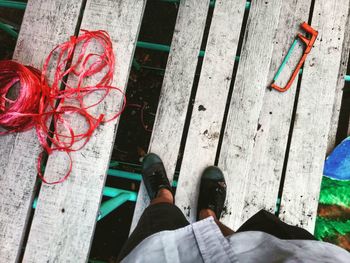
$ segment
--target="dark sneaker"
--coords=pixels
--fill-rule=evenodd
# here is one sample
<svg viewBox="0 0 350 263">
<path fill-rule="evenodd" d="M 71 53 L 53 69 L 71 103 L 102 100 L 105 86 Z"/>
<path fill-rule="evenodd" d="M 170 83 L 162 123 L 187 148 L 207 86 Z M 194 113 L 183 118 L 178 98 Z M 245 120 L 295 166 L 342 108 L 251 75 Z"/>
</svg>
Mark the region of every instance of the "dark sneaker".
<svg viewBox="0 0 350 263">
<path fill-rule="evenodd" d="M 159 190 L 163 188 L 167 189 L 171 192 L 173 192 L 168 179 L 166 173 L 163 163 L 159 156 L 153 153 L 150 153 L 145 156 L 143 160 L 142 167 L 142 174 L 143 180 L 149 196 L 151 200 L 155 198 Z"/>
<path fill-rule="evenodd" d="M 219 168 L 214 166 L 210 166 L 205 169 L 202 175 L 201 179 L 199 195 L 198 201 L 197 212 L 197 220 L 199 217 L 199 212 L 203 209 L 208 209 L 213 210 L 218 220 L 219 219 L 223 210 L 224 204 L 226 197 L 226 185 L 224 176 L 222 172 Z"/>
</svg>

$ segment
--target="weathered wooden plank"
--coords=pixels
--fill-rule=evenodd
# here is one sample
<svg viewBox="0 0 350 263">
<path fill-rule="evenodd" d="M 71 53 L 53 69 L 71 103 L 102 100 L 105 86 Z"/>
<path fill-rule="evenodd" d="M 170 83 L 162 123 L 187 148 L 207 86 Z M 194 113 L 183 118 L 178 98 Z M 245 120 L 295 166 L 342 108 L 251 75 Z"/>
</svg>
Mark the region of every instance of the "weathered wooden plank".
<svg viewBox="0 0 350 263">
<path fill-rule="evenodd" d="M 87 145 L 81 150 L 72 154 L 73 164 L 73 169 L 68 180 L 55 186 L 43 185 L 40 192 L 36 209 L 24 256 L 24 262 L 86 262 L 88 257 L 91 242 L 97 217 L 103 188 L 118 121 L 116 121 L 102 125 L 97 129 Z M 142 0 L 123 1 L 95 0 L 88 0 L 83 17 L 81 28 L 91 30 L 106 30 L 111 36 L 116 57 L 116 66 L 114 74 L 114 85 L 123 89 L 126 87 L 132 59 L 146 1 Z M 54 154 L 48 159 L 45 176 L 50 182 L 65 174 L 67 164 L 66 157 L 62 154 Z M 121 96 L 115 96 L 106 104 L 101 104 L 105 112 L 109 113 L 116 112 L 121 106 Z M 84 121 L 75 117 L 71 120 L 77 128 L 84 127 Z M 93 94 L 91 100 L 96 99 L 99 95 Z M 68 82 L 75 82 L 74 78 L 70 78 Z"/>
<path fill-rule="evenodd" d="M 268 84 L 268 77 L 273 48 L 273 41 L 277 31 L 282 1 L 278 0 L 271 1 L 253 1 L 251 7 L 247 23 L 247 28 L 245 33 L 242 51 L 232 97 L 221 150 L 219 158 L 219 166 L 225 174 L 228 188 L 227 195 L 227 213 L 224 214 L 222 219 L 224 223 L 231 227 L 236 228 L 242 224 L 242 214 L 247 185 L 251 183 L 249 179 L 249 171 L 254 143 L 257 132 L 258 121 L 266 88 Z"/>
<path fill-rule="evenodd" d="M 27 132 L 5 136 L 0 136 L 0 246 L 0 262 L 13 262 L 17 261 L 20 254 L 25 231 L 31 209 L 36 179 L 36 163 L 40 148 L 35 131 L 33 130 Z M 65 1 L 57 1 L 29 0 L 23 20 L 15 52 L 13 58 L 21 63 L 31 65 L 40 69 L 44 60 L 52 48 L 56 45 L 66 40 L 67 36 L 74 34 L 75 29 L 81 6 L 81 0 L 75 0 L 68 3 Z"/>
<path fill-rule="evenodd" d="M 175 170 L 181 138 L 185 121 L 191 90 L 193 84 L 198 58 L 199 52 L 209 6 L 209 1 L 184 0 L 180 2 L 179 10 L 172 42 L 161 92 L 159 104 L 150 145 L 149 152 L 153 152 L 162 157 L 169 179 L 172 180 Z M 149 200 L 143 184 L 141 184 L 131 229 L 132 231 L 137 223 L 145 207 L 149 204 Z"/>
<path fill-rule="evenodd" d="M 248 173 L 246 179 L 246 187 L 243 196 L 243 207 L 241 220 L 245 221 L 259 210 L 264 209 L 272 213 L 276 212 L 275 211 L 279 188 L 290 127 L 297 86 L 298 78 L 296 78 L 293 83 L 292 87 L 287 91 L 283 93 L 273 90 L 265 89 L 263 103 L 257 125 L 256 133 L 253 146 L 251 160 L 249 164 Z M 300 23 L 308 19 L 311 1 L 299 0 L 297 1 L 283 1 L 278 23 L 278 28 L 273 41 L 273 50 L 269 72 L 267 86 L 271 82 L 294 40 L 297 33 L 301 32 Z M 278 85 L 284 86 L 294 70 L 305 48 L 303 44 L 294 50 L 291 57 L 279 78 Z"/>
<path fill-rule="evenodd" d="M 217 1 L 212 20 L 203 64 L 202 68 L 188 134 L 176 192 L 175 203 L 184 213 L 188 219 L 192 222 L 196 220 L 197 209 L 196 209 L 201 172 L 206 167 L 214 164 L 225 108 L 233 71 L 234 62 L 234 58 L 236 54 L 245 8 L 245 0 L 238 1 Z"/>
<path fill-rule="evenodd" d="M 333 106 L 333 112 L 331 122 L 330 131 L 328 137 L 327 155 L 331 153 L 335 146 L 336 140 L 336 136 L 338 127 L 340 110 L 341 110 L 341 105 L 343 90 L 345 84 L 345 80 L 344 78 L 347 70 L 347 66 L 349 61 L 350 41 L 350 30 L 345 30 L 344 34 L 344 38 L 342 50 L 341 60 L 338 79 L 337 86 L 335 94 L 335 98 Z M 348 17 L 347 21 L 346 28 L 350 28 L 350 18 Z"/>
<path fill-rule="evenodd" d="M 340 76 L 339 72 L 342 56 L 347 55 L 342 52 L 345 31 L 350 29 L 346 27 L 350 5 L 349 1 L 330 1 L 322 0 L 315 2 L 312 23 L 313 27 L 319 31 L 319 35 L 313 49 L 305 63 L 292 138 L 289 155 L 281 203 L 280 218 L 288 223 L 294 224 L 313 232 L 315 223 L 323 166 L 327 148 L 327 143 L 337 86 Z"/>
</svg>

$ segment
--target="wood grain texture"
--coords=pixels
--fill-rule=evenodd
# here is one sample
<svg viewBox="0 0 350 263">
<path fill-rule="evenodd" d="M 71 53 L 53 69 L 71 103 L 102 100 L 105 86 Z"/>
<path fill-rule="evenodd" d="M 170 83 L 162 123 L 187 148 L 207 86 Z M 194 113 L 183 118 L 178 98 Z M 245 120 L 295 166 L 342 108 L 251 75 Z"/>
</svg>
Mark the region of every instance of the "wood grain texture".
<svg viewBox="0 0 350 263">
<path fill-rule="evenodd" d="M 211 22 L 204 60 L 202 68 L 194 105 L 188 134 L 176 192 L 175 203 L 184 213 L 188 219 L 192 222 L 196 221 L 198 192 L 201 174 L 204 168 L 214 164 L 226 103 L 234 66 L 234 58 L 236 54 L 245 8 L 245 0 L 238 1 L 216 1 L 213 17 Z"/>
<path fill-rule="evenodd" d="M 281 93 L 275 90 L 265 89 L 262 106 L 256 128 L 256 132 L 247 175 L 245 179 L 246 187 L 243 196 L 243 208 L 241 217 L 242 223 L 262 209 L 274 213 L 275 211 L 287 144 L 291 121 L 298 79 L 297 77 L 288 91 Z M 296 36 L 298 32 L 305 34 L 300 28 L 301 21 L 307 21 L 310 9 L 311 1 L 299 0 L 295 1 L 283 1 L 278 23 L 278 28 L 273 41 L 273 49 L 268 76 L 268 81 L 266 85 L 270 84 Z M 278 79 L 277 84 L 284 86 L 293 72 L 306 46 L 302 45 L 295 48 L 281 75 Z"/>
<path fill-rule="evenodd" d="M 283 1 L 277 0 L 272 1 L 254 1 L 252 2 L 247 24 L 242 50 L 228 116 L 221 150 L 219 158 L 219 166 L 223 171 L 226 177 L 227 189 L 227 197 L 226 212 L 222 217 L 222 221 L 227 225 L 235 229 L 242 224 L 242 214 L 247 187 L 250 183 L 249 172 L 255 137 L 257 133 L 258 120 L 261 109 L 266 88 L 268 84 L 268 77 L 273 49 L 273 41 L 278 28 L 278 22 Z"/>
<path fill-rule="evenodd" d="M 193 83 L 204 29 L 209 6 L 209 1 L 185 0 L 180 2 L 179 10 L 172 42 L 163 83 L 153 131 L 150 143 L 149 151 L 158 154 L 163 160 L 169 180 L 172 181 L 178 156 L 183 129 L 192 87 Z M 144 209 L 149 203 L 149 199 L 144 186 L 142 182 L 139 192 L 134 214 L 131 231 L 134 229 Z"/>
<path fill-rule="evenodd" d="M 338 127 L 340 110 L 341 110 L 341 103 L 343 94 L 343 90 L 345 83 L 345 77 L 349 60 L 350 42 L 350 30 L 345 30 L 344 34 L 344 38 L 342 50 L 341 60 L 337 85 L 333 107 L 333 112 L 331 120 L 330 133 L 329 131 L 328 138 L 327 155 L 330 154 L 336 145 L 336 136 Z M 347 21 L 346 28 L 350 29 L 350 18 L 348 15 Z M 350 124 L 349 127 L 350 129 Z"/>
<path fill-rule="evenodd" d="M 335 97 L 340 76 L 339 72 L 343 54 L 342 50 L 345 31 L 350 29 L 346 25 L 349 14 L 349 1 L 333 1 L 321 0 L 315 2 L 312 20 L 312 26 L 319 31 L 319 35 L 312 51 L 309 55 L 305 64 L 304 69 L 290 149 L 281 203 L 280 218 L 288 223 L 302 227 L 311 232 L 314 230 L 323 166 L 327 148 L 327 142 Z"/>
<path fill-rule="evenodd" d="M 43 185 L 39 195 L 38 202 L 24 256 L 24 262 L 87 262 L 90 246 L 92 239 L 107 171 L 118 121 L 116 121 L 99 126 L 86 146 L 81 150 L 72 154 L 73 164 L 73 169 L 69 178 L 63 183 L 54 186 Z M 97 0 L 88 0 L 86 6 L 82 22 L 81 28 L 89 30 L 106 30 L 111 37 L 116 58 L 116 66 L 114 74 L 114 85 L 123 89 L 126 87 L 132 59 L 146 1 L 142 0 L 123 1 Z M 63 176 L 67 168 L 67 160 L 64 155 L 54 154 L 49 158 L 45 172 L 45 177 L 51 181 Z M 121 107 L 121 96 L 115 96 L 105 104 L 100 104 L 107 113 L 115 112 Z M 77 118 L 72 118 L 73 127 L 79 128 L 85 125 L 84 121 Z M 91 99 L 96 99 L 99 94 L 93 94 Z M 73 82 L 76 80 L 72 77 L 68 81 Z"/>
<path fill-rule="evenodd" d="M 13 262 L 17 261 L 20 254 L 24 235 L 31 209 L 32 204 L 37 171 L 36 166 L 38 154 L 40 153 L 41 149 L 34 130 L 31 130 L 26 132 L 4 136 L 0 136 L 0 246 L 0 262 Z M 74 34 L 75 29 L 81 6 L 81 0 L 68 1 L 55 1 L 29 0 L 25 13 L 13 58 L 17 61 L 40 69 L 46 57 L 54 46 L 66 40 L 68 36 Z"/>
</svg>

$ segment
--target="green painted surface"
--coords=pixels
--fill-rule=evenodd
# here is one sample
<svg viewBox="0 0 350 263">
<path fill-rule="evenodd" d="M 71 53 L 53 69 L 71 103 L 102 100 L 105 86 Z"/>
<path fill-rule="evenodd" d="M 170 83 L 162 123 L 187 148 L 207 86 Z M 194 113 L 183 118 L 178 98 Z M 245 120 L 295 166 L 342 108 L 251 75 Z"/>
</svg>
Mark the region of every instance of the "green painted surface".
<svg viewBox="0 0 350 263">
<path fill-rule="evenodd" d="M 350 181 L 343 181 L 335 180 L 325 177 L 323 177 L 321 188 L 319 203 L 319 209 L 314 234 L 317 239 L 330 242 L 342 247 L 350 251 L 349 242 L 350 244 Z"/>
<path fill-rule="evenodd" d="M 329 205 L 337 205 L 344 206 L 349 208 L 350 206 L 350 181 L 344 181 L 334 180 L 327 177 L 323 177 L 320 196 L 319 203 Z"/>
<path fill-rule="evenodd" d="M 318 217 L 316 222 L 317 228 L 316 226 L 315 236 L 316 238 L 321 240 L 326 239 L 331 239 L 335 236 L 339 234 L 340 235 L 345 235 L 350 232 L 350 218 L 349 220 L 341 221 L 325 219 L 321 217 Z"/>
</svg>

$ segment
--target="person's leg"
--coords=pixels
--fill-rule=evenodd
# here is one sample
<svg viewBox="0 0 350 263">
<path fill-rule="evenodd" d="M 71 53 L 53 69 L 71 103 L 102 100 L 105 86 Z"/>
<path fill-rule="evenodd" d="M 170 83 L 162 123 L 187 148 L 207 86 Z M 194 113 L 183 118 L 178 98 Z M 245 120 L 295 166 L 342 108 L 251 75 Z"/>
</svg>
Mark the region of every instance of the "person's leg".
<svg viewBox="0 0 350 263">
<path fill-rule="evenodd" d="M 145 209 L 139 220 L 137 225 L 120 252 L 118 258 L 118 263 L 126 256 L 140 243 L 146 238 L 158 232 L 166 230 L 173 230 L 187 226 L 189 223 L 179 208 L 174 205 L 174 199 L 169 181 L 168 181 L 164 167 L 160 158 L 154 154 L 148 154 L 143 161 L 142 173 L 143 179 L 149 196 L 151 201 L 150 205 Z"/>
<path fill-rule="evenodd" d="M 217 224 L 221 231 L 224 236 L 229 236 L 235 233 L 234 231 L 219 221 L 216 216 L 214 212 L 215 211 L 213 211 L 209 209 L 202 209 L 199 213 L 199 220 L 201 220 L 211 216 L 213 217 L 216 224 Z"/>
<path fill-rule="evenodd" d="M 259 231 L 267 233 L 281 239 L 298 239 L 313 240 L 317 239 L 310 233 L 304 229 L 295 226 L 289 225 L 283 222 L 276 216 L 264 210 L 260 210 L 260 211 L 247 220 L 236 232 L 251 231 Z"/>
<path fill-rule="evenodd" d="M 201 220 L 211 216 L 215 219 L 214 220 L 220 229 L 223 235 L 226 236 L 233 235 L 234 231 L 220 222 L 218 218 L 220 218 L 223 209 L 226 196 L 226 185 L 223 173 L 218 167 L 211 166 L 206 168 L 203 172 L 201 179 L 197 209 L 198 209 L 197 219 Z"/>
<path fill-rule="evenodd" d="M 155 197 L 152 201 L 151 199 L 151 205 L 157 204 L 160 203 L 166 203 L 173 204 L 174 202 L 174 198 L 172 192 L 171 192 L 167 189 L 160 189 L 157 194 L 156 199 Z"/>
<path fill-rule="evenodd" d="M 197 219 L 201 220 L 212 215 L 214 219 L 224 236 L 233 235 L 234 231 L 223 224 L 218 219 L 220 218 L 223 208 L 226 196 L 226 186 L 223 174 L 219 168 L 211 166 L 205 169 L 202 175 L 198 203 L 198 212 Z M 245 222 L 236 232 L 251 231 L 258 231 L 265 232 L 281 239 L 303 239 L 316 240 L 312 234 L 301 228 L 284 223 L 276 216 L 264 210 L 261 210 Z"/>
</svg>

